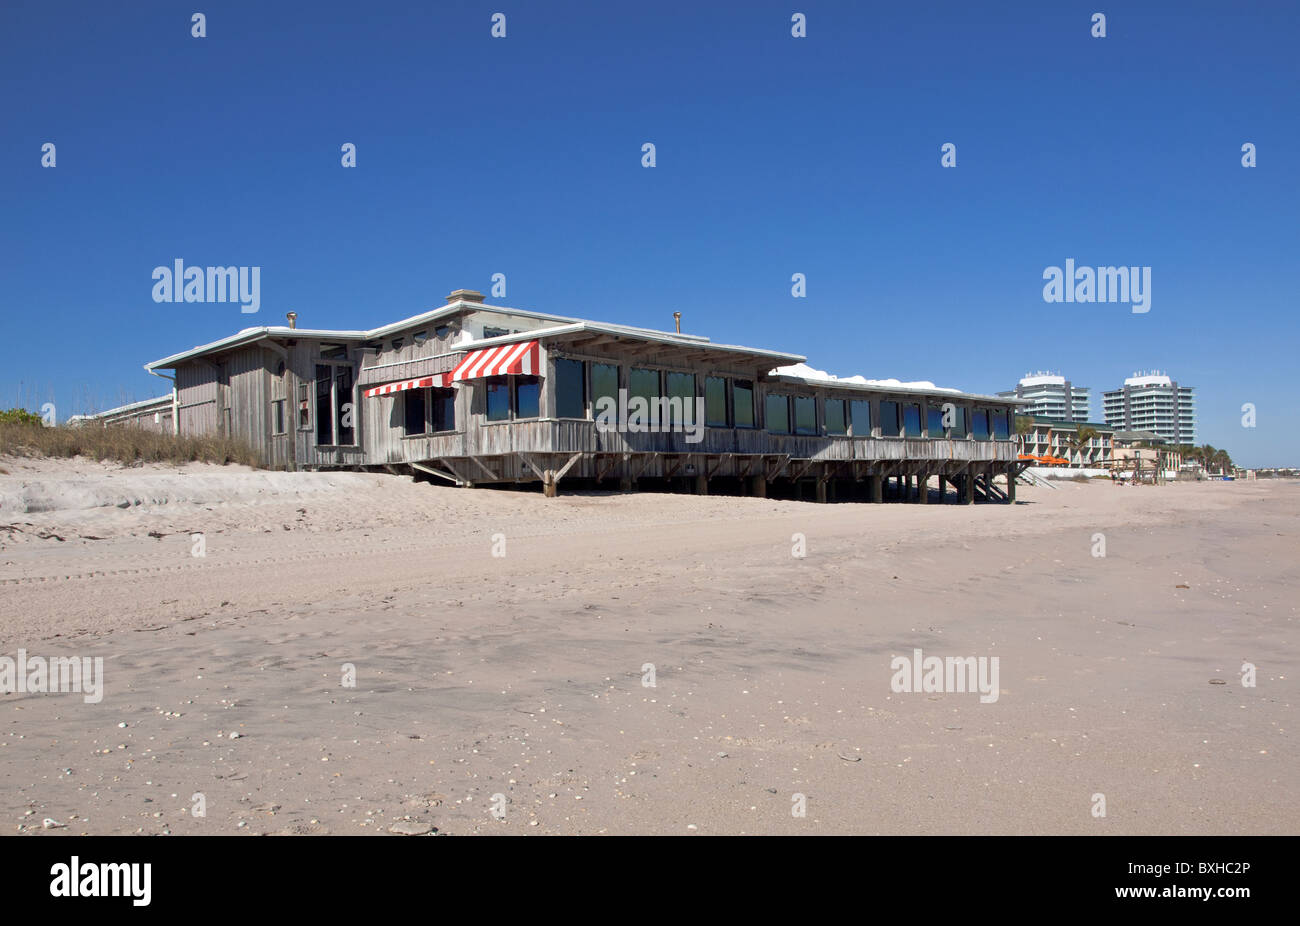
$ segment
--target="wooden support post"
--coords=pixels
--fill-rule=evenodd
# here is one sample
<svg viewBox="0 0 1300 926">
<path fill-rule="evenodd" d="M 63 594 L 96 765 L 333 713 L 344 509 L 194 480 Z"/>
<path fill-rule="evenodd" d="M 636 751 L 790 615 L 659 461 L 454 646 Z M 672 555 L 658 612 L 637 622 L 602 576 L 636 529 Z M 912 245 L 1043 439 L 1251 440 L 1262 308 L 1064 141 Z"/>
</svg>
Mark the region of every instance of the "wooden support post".
<svg viewBox="0 0 1300 926">
<path fill-rule="evenodd" d="M 544 497 L 551 498 L 557 497 L 557 489 L 558 481 L 554 470 L 546 470 L 543 479 L 543 483 Z"/>
<path fill-rule="evenodd" d="M 946 476 L 942 474 L 938 476 L 938 494 L 940 503 L 944 503 L 946 499 L 947 487 L 948 480 Z"/>
<path fill-rule="evenodd" d="M 1009 467 L 1006 474 L 1006 479 L 1007 487 L 1006 492 L 1008 499 L 1008 503 L 1014 505 L 1016 502 L 1016 477 Z"/>
<path fill-rule="evenodd" d="M 824 477 L 816 480 L 816 501 L 819 503 L 827 503 L 827 481 Z"/>
<path fill-rule="evenodd" d="M 963 477 L 963 500 L 965 504 L 974 504 L 975 500 L 975 480 L 973 472 L 968 471 Z"/>
<path fill-rule="evenodd" d="M 701 472 L 696 475 L 695 482 L 696 495 L 708 495 L 708 476 L 706 472 Z"/>
<path fill-rule="evenodd" d="M 765 474 L 760 473 L 751 477 L 751 495 L 760 498 L 766 498 L 767 494 L 767 479 Z"/>
<path fill-rule="evenodd" d="M 918 477 L 918 495 L 917 502 L 920 504 L 928 504 L 928 490 L 929 476 L 928 471 L 923 471 Z"/>
<path fill-rule="evenodd" d="M 868 476 L 870 485 L 870 501 L 874 503 L 881 503 L 883 500 L 883 489 L 884 477 L 878 474 Z"/>
</svg>

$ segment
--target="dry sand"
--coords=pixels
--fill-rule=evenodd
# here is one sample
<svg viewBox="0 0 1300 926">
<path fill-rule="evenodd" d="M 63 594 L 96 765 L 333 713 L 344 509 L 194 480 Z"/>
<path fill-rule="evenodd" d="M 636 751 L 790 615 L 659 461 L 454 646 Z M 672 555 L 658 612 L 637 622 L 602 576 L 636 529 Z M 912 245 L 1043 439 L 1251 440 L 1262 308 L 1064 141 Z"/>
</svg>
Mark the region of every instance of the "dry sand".
<svg viewBox="0 0 1300 926">
<path fill-rule="evenodd" d="M 1233 483 L 1116 488 L 1108 483 L 1022 490 L 1018 506 L 827 504 L 656 494 L 563 496 L 440 487 L 377 474 L 261 474 L 230 467 L 137 467 L 0 459 L 0 654 L 103 656 L 106 694 L 96 705 L 75 694 L 0 694 L 0 822 L 12 833 L 384 833 L 433 827 L 446 834 L 998 833 L 1025 834 L 1296 833 L 1300 828 L 1300 787 L 1295 740 L 1300 483 Z M 1000 657 L 1000 696 L 893 693 L 890 659 L 919 647 L 928 655 Z M 1241 686 L 1241 663 L 1258 665 L 1258 687 Z M 807 557 L 792 557 L 792 534 L 806 535 Z M 793 794 L 807 795 L 807 816 L 792 817 Z M 203 532 L 207 556 L 193 557 L 193 533 Z M 1107 816 L 1091 815 L 1095 793 L 1105 794 Z M 205 795 L 206 817 L 192 816 L 193 794 Z M 1093 557 L 1094 533 L 1105 534 L 1106 557 Z M 356 687 L 342 685 L 344 663 L 356 666 Z M 643 664 L 655 665 L 656 687 L 643 686 Z M 504 796 L 504 820 L 491 815 L 494 794 Z M 507 555 L 491 555 L 499 533 Z"/>
</svg>

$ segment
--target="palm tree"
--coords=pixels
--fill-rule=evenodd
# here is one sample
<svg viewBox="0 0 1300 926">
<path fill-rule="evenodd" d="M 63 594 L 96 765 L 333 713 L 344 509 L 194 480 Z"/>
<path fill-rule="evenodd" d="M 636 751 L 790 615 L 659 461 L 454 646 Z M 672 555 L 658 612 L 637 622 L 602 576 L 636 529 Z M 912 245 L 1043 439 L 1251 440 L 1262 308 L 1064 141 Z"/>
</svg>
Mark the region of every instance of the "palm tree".
<svg viewBox="0 0 1300 926">
<path fill-rule="evenodd" d="M 1078 428 L 1073 437 L 1069 439 L 1069 444 L 1072 450 L 1080 454 L 1080 463 L 1084 462 L 1082 453 L 1088 446 L 1091 441 L 1098 437 L 1098 432 L 1091 426 L 1083 425 Z"/>
</svg>

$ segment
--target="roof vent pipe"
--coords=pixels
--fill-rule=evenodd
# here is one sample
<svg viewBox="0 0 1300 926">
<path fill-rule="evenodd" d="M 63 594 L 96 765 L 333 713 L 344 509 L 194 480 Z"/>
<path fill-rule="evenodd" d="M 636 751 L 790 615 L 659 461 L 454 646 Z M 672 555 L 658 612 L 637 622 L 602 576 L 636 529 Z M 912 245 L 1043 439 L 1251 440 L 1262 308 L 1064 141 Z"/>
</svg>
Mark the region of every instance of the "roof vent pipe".
<svg viewBox="0 0 1300 926">
<path fill-rule="evenodd" d="M 288 312 L 286 315 L 289 325 L 290 329 L 296 329 L 297 312 Z"/>
<path fill-rule="evenodd" d="M 679 311 L 674 311 L 673 316 L 675 321 L 676 331 L 679 335 L 681 332 L 681 321 L 682 313 Z"/>
</svg>

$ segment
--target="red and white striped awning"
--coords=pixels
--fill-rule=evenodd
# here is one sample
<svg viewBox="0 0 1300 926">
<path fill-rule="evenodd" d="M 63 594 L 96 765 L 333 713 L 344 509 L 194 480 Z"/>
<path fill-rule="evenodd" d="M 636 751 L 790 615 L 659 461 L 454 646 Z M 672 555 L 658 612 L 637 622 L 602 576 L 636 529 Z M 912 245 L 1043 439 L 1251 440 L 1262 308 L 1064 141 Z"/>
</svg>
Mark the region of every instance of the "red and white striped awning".
<svg viewBox="0 0 1300 926">
<path fill-rule="evenodd" d="M 365 391 L 365 397 L 372 397 L 390 394 L 406 390 L 433 387 L 444 387 L 449 385 L 451 373 L 443 373 L 414 379 L 389 383 Z"/>
<path fill-rule="evenodd" d="M 539 370 L 539 343 L 535 340 L 472 351 L 451 371 L 449 378 L 453 382 L 501 375 L 537 375 Z"/>
</svg>

